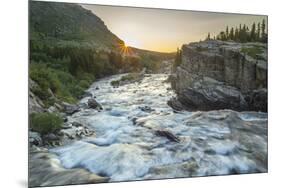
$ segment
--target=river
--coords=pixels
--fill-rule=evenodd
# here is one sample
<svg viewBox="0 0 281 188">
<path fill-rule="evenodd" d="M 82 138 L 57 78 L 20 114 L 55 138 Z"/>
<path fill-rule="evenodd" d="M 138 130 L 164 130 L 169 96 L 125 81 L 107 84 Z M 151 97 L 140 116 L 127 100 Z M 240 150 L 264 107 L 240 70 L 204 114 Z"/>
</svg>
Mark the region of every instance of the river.
<svg viewBox="0 0 281 188">
<path fill-rule="evenodd" d="M 151 179 L 185 177 L 260 172 L 267 172 L 267 113 L 253 112 L 237 112 L 229 110 L 222 110 L 203 112 L 191 112 L 185 111 L 177 112 L 167 105 L 167 101 L 176 94 L 170 88 L 170 83 L 166 82 L 168 74 L 147 74 L 141 82 L 133 83 L 114 88 L 110 85 L 110 81 L 119 79 L 122 75 L 117 75 L 99 80 L 90 87 L 89 91 L 103 107 L 102 112 L 94 109 L 83 108 L 78 112 L 68 117 L 68 122 L 77 121 L 95 131 L 95 135 L 81 139 L 60 147 L 53 148 L 49 151 L 56 154 L 62 165 L 66 168 L 72 168 L 81 167 L 99 175 L 109 177 L 111 182 L 121 181 Z M 167 131 L 179 138 L 180 142 L 174 142 L 166 137 L 156 134 L 158 130 Z M 81 105 L 86 104 L 89 97 L 80 100 Z"/>
</svg>

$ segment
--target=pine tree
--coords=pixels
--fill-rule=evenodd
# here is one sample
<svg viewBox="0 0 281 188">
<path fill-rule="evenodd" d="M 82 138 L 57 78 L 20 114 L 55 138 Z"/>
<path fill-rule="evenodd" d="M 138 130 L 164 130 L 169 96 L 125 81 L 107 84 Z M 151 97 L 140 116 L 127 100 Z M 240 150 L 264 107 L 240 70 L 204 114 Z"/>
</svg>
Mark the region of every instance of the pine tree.
<svg viewBox="0 0 281 188">
<path fill-rule="evenodd" d="M 250 41 L 250 31 L 248 26 L 246 26 L 246 41 L 244 42 Z"/>
<path fill-rule="evenodd" d="M 210 40 L 210 34 L 209 32 L 206 39 L 209 40 Z"/>
<path fill-rule="evenodd" d="M 257 29 L 256 40 L 259 41 L 260 41 L 260 33 L 261 27 L 260 29 L 260 24 L 259 22 L 257 26 L 258 28 Z"/>
<path fill-rule="evenodd" d="M 250 38 L 250 41 L 256 41 L 256 25 L 254 22 L 251 29 L 249 40 Z"/>
<path fill-rule="evenodd" d="M 234 41 L 239 41 L 239 31 L 237 27 L 235 29 L 234 37 Z"/>
<path fill-rule="evenodd" d="M 229 38 L 229 29 L 227 25 L 225 35 L 226 40 L 230 39 Z"/>
<path fill-rule="evenodd" d="M 242 27 L 241 23 L 239 26 L 238 35 L 238 36 L 237 40 L 241 41 Z"/>
<path fill-rule="evenodd" d="M 240 40 L 242 42 L 246 42 L 247 40 L 247 28 L 245 24 L 244 23 L 242 30 L 241 29 Z"/>
<path fill-rule="evenodd" d="M 178 47 L 177 50 L 177 51 L 174 63 L 174 69 L 181 64 L 181 51 Z"/>
<path fill-rule="evenodd" d="M 234 40 L 234 28 L 232 27 L 229 34 L 229 38 L 230 40 Z"/>
<path fill-rule="evenodd" d="M 265 19 L 262 20 L 261 31 L 261 40 L 262 42 L 266 42 L 267 38 L 265 30 L 266 26 L 265 25 Z"/>
</svg>

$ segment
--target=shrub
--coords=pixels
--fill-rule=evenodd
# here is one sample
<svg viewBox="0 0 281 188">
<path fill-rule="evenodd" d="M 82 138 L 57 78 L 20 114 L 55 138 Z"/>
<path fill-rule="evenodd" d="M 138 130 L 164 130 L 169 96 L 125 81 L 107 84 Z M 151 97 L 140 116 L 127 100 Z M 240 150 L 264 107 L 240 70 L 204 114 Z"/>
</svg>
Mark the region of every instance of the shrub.
<svg viewBox="0 0 281 188">
<path fill-rule="evenodd" d="M 111 85 L 114 86 L 118 86 L 120 83 L 120 81 L 118 80 L 113 80 L 115 81 L 111 81 Z"/>
<path fill-rule="evenodd" d="M 53 113 L 34 113 L 30 115 L 30 128 L 33 130 L 42 134 L 45 134 L 55 132 L 55 131 L 60 129 L 63 123 L 63 119 L 58 115 Z"/>
</svg>

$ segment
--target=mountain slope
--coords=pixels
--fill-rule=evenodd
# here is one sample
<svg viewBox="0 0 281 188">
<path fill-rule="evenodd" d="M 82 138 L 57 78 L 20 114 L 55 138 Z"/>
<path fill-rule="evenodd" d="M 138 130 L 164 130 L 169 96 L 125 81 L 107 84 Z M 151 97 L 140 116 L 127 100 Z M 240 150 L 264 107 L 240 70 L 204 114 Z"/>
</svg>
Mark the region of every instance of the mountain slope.
<svg viewBox="0 0 281 188">
<path fill-rule="evenodd" d="M 86 44 L 94 47 L 103 48 L 108 48 L 110 49 L 115 48 L 124 43 L 124 42 L 115 35 L 110 32 L 102 20 L 90 11 L 83 8 L 80 5 L 76 4 L 53 2 L 42 2 L 30 1 L 30 34 L 31 40 L 45 40 L 45 42 L 52 42 L 61 44 L 68 44 L 77 45 L 82 43 L 84 45 Z"/>
</svg>

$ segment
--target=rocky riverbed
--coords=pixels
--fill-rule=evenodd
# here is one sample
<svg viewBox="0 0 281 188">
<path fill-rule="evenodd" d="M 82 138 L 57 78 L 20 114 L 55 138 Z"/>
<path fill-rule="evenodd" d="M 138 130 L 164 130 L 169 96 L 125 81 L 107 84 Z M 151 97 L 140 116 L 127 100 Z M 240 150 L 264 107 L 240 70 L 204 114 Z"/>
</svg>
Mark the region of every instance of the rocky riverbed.
<svg viewBox="0 0 281 188">
<path fill-rule="evenodd" d="M 67 116 L 70 127 L 62 131 L 68 131 L 79 128 L 78 124 L 94 134 L 84 135 L 68 139 L 59 146 L 53 146 L 48 148 L 34 147 L 30 150 L 30 164 L 29 169 L 31 186 L 108 182 L 183 177 L 248 173 L 267 172 L 267 113 L 257 112 L 238 112 L 230 110 L 200 111 L 177 111 L 171 108 L 167 103 L 175 94 L 167 80 L 168 74 L 146 74 L 141 81 L 120 86 L 114 88 L 110 83 L 114 80 L 118 80 L 122 75 L 108 77 L 94 83 L 88 91 L 91 95 L 86 96 L 80 101 L 79 110 Z M 92 96 L 102 107 L 102 109 L 88 108 L 87 103 Z"/>
</svg>

